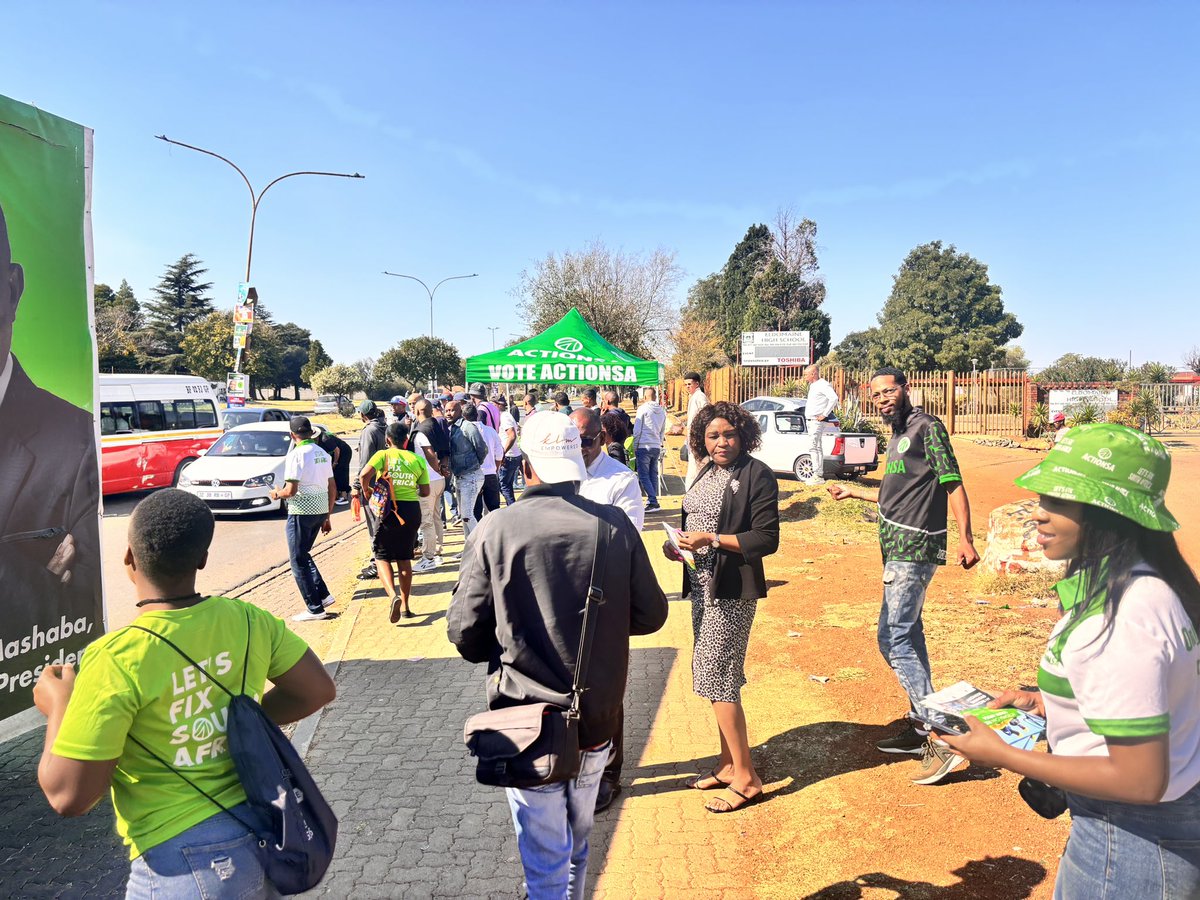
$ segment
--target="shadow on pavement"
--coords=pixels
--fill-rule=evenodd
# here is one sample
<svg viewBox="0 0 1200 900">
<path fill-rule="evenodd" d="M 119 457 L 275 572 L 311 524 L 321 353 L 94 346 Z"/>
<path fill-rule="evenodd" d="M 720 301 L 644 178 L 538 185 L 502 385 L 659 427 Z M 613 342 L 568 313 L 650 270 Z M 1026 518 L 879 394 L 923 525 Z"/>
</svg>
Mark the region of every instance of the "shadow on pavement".
<svg viewBox="0 0 1200 900">
<path fill-rule="evenodd" d="M 1009 855 L 969 861 L 952 873 L 961 879 L 956 885 L 940 886 L 921 881 L 912 881 L 877 872 L 864 874 L 852 881 L 837 882 L 806 896 L 803 900 L 859 900 L 868 896 L 876 896 L 876 889 L 894 891 L 899 898 L 921 898 L 925 900 L 984 900 L 988 898 L 1019 900 L 1030 897 L 1034 889 L 1044 881 L 1047 873 L 1040 863 Z"/>
<path fill-rule="evenodd" d="M 850 722 L 834 721 L 805 724 L 781 733 L 752 748 L 753 759 L 767 791 L 765 801 L 798 791 L 824 780 L 856 771 L 912 760 L 913 756 L 881 753 L 874 748 L 875 741 L 894 735 L 895 725 L 866 725 Z M 631 788 L 631 795 L 654 794 L 679 790 L 692 791 L 683 784 L 689 776 L 711 772 L 718 758 L 714 755 L 687 761 L 679 761 L 643 767 L 637 770 L 637 777 L 648 780 Z"/>
</svg>

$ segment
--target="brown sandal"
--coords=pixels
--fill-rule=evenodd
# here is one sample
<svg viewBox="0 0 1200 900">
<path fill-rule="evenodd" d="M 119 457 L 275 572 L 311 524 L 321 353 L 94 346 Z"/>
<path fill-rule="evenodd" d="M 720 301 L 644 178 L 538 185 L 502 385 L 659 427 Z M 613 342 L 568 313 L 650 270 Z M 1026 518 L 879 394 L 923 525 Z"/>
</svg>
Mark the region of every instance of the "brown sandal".
<svg viewBox="0 0 1200 900">
<path fill-rule="evenodd" d="M 728 786 L 724 789 L 742 799 L 740 803 L 732 804 L 723 797 L 716 797 L 705 804 L 705 809 L 715 814 L 729 813 L 761 801 L 766 794 L 761 788 L 758 793 L 751 796 L 746 795 L 731 786 Z M 710 805 L 717 802 L 724 804 L 724 808 Z"/>
<path fill-rule="evenodd" d="M 722 780 L 718 777 L 714 768 L 710 773 L 702 775 L 696 775 L 685 780 L 685 786 L 689 788 L 703 791 L 729 787 L 729 783 Z M 700 783 L 709 779 L 713 780 L 715 785 L 702 785 Z"/>
</svg>

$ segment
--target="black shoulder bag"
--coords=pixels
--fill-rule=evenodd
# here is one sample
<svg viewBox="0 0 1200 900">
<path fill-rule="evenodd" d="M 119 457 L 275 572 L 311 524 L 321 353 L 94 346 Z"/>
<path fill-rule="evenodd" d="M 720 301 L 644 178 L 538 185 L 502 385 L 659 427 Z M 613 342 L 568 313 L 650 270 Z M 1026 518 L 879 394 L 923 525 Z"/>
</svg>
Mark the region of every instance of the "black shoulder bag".
<svg viewBox="0 0 1200 900">
<path fill-rule="evenodd" d="M 601 586 L 609 538 L 607 523 L 598 517 L 595 550 L 589 586 L 584 606 L 580 642 L 572 683 L 569 708 L 543 702 L 491 710 L 472 716 L 464 725 L 464 741 L 473 756 L 477 757 L 476 776 L 478 783 L 500 787 L 529 788 L 571 780 L 578 775 L 581 765 L 578 728 L 580 707 L 595 628 L 595 617 L 605 600 Z"/>
<path fill-rule="evenodd" d="M 166 637 L 140 625 L 128 625 L 162 640 L 230 697 L 227 730 L 230 753 L 254 820 L 246 822 L 131 734 L 128 738 L 257 837 L 257 852 L 266 876 L 282 895 L 303 893 L 320 883 L 332 859 L 336 844 L 338 821 L 289 739 L 253 698 L 245 693 L 251 626 L 247 609 L 248 632 L 241 693 L 234 694 Z"/>
</svg>

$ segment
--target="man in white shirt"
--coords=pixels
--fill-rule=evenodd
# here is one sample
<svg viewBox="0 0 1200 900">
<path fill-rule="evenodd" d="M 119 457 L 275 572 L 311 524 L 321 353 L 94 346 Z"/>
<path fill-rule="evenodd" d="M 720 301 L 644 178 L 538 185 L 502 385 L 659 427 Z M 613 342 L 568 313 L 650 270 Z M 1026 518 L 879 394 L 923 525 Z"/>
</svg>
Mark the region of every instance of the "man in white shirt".
<svg viewBox="0 0 1200 900">
<path fill-rule="evenodd" d="M 805 482 L 810 485 L 824 485 L 823 436 L 826 421 L 831 418 L 839 403 L 839 399 L 831 384 L 820 376 L 818 366 L 810 365 L 804 371 L 804 379 L 809 385 L 805 409 L 806 427 L 811 440 L 811 457 L 813 465 L 813 476 Z"/>
<path fill-rule="evenodd" d="M 642 402 L 637 411 L 633 427 L 633 435 L 638 479 L 647 497 L 645 508 L 647 512 L 659 509 L 658 498 L 658 467 L 666 432 L 666 412 L 657 401 L 657 390 L 653 387 L 644 387 L 642 393 Z"/>
<path fill-rule="evenodd" d="M 284 477 L 285 487 L 270 491 L 271 499 L 286 499 L 288 511 L 286 533 L 292 572 L 308 611 L 292 616 L 293 621 L 307 621 L 327 618 L 326 608 L 335 602 L 312 557 L 311 550 L 319 532 L 327 534 L 332 530 L 330 515 L 337 496 L 331 458 L 327 452 L 315 443 L 312 425 L 306 416 L 291 417 L 290 430 L 294 445 L 289 451 L 285 460 Z"/>
<path fill-rule="evenodd" d="M 570 418 L 580 431 L 583 457 L 588 477 L 580 486 L 578 494 L 599 503 L 613 505 L 623 510 L 640 533 L 644 524 L 644 510 L 637 481 L 632 471 L 605 452 L 601 438 L 602 426 L 597 410 L 588 408 L 581 408 L 574 411 Z"/>
<path fill-rule="evenodd" d="M 710 403 L 703 390 L 701 377 L 699 373 L 693 371 L 684 374 L 684 386 L 689 396 L 686 412 L 686 421 L 684 433 L 685 439 L 685 446 L 689 446 L 687 471 L 685 478 L 685 488 L 689 489 L 699 471 L 700 465 L 704 460 L 697 460 L 691 452 L 689 444 L 692 424 L 696 413 Z"/>
<path fill-rule="evenodd" d="M 503 460 L 500 467 L 499 478 L 500 493 L 507 505 L 512 505 L 515 501 L 514 485 L 521 466 L 522 453 L 518 441 L 520 431 L 516 418 L 507 408 L 507 402 L 502 396 L 497 402 L 501 410 L 499 434 L 503 451 Z"/>
<path fill-rule="evenodd" d="M 637 481 L 632 471 L 605 452 L 601 437 L 602 428 L 598 410 L 590 408 L 579 408 L 569 417 L 580 432 L 581 450 L 588 478 L 579 484 L 578 495 L 598 503 L 615 506 L 623 510 L 640 534 L 644 524 L 644 510 Z M 596 812 L 606 809 L 621 791 L 620 778 L 623 762 L 623 705 L 618 727 L 613 739 L 613 752 L 603 774 L 596 804 Z"/>
<path fill-rule="evenodd" d="M 419 497 L 422 514 L 421 526 L 422 560 L 413 566 L 413 573 L 426 573 L 443 565 L 442 550 L 444 535 L 444 523 L 441 515 L 443 494 L 445 489 L 445 479 L 442 474 L 438 457 L 428 437 L 419 430 L 413 430 L 410 449 L 425 461 L 429 475 L 429 494 Z M 433 419 L 432 407 L 424 398 L 412 405 L 419 421 Z"/>
</svg>

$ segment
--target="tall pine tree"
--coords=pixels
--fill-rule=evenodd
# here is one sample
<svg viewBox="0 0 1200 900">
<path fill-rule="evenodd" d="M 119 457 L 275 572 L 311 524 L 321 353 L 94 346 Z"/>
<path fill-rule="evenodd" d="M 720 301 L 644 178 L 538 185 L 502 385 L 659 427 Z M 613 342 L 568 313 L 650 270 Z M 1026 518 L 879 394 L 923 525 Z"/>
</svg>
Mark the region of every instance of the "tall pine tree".
<svg viewBox="0 0 1200 900">
<path fill-rule="evenodd" d="M 187 326 L 214 311 L 209 293 L 213 284 L 200 280 L 208 271 L 194 254 L 188 253 L 167 268 L 159 283 L 152 290 L 154 297 L 145 304 L 147 326 L 144 335 L 143 350 L 143 365 L 154 371 L 170 372 L 184 365 L 181 343 Z"/>
</svg>

